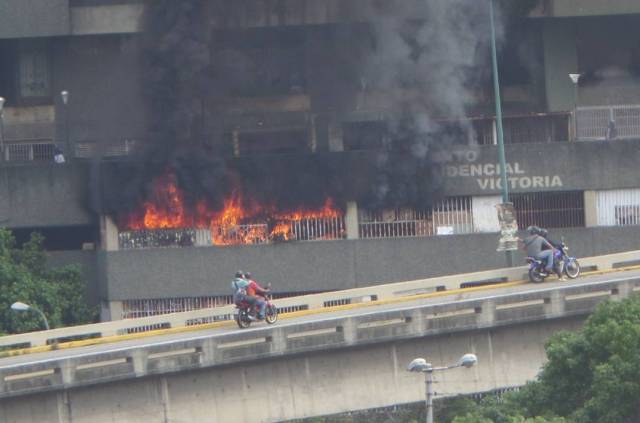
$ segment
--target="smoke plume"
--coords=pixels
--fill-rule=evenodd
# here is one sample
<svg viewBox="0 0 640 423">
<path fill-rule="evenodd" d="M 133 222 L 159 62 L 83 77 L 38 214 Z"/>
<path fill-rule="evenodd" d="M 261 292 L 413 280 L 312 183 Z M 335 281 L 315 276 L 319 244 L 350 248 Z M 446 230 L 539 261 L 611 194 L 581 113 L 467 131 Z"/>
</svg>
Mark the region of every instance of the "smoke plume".
<svg viewBox="0 0 640 423">
<path fill-rule="evenodd" d="M 243 195 L 287 209 L 299 206 L 318 206 L 331 196 L 338 205 L 352 198 L 369 208 L 396 207 L 425 207 L 441 195 L 441 184 L 434 163 L 435 152 L 448 150 L 453 144 L 467 143 L 471 128 L 454 120 L 465 116 L 477 93 L 488 82 L 489 50 L 488 3 L 476 0 L 372 1 L 365 24 L 344 24 L 302 28 L 305 60 L 313 78 L 291 73 L 284 82 L 293 85 L 304 84 L 315 113 L 338 113 L 358 111 L 357 99 L 375 92 L 382 93 L 392 106 L 386 112 L 381 144 L 373 152 L 336 154 L 298 153 L 287 156 L 263 155 L 235 158 L 216 114 L 219 101 L 242 89 L 252 64 L 237 37 L 243 30 L 221 29 L 218 25 L 224 22 L 231 26 L 240 21 L 237 2 L 196 0 L 154 0 L 146 2 L 141 65 L 145 95 L 148 100 L 147 120 L 150 132 L 146 148 L 130 161 L 112 164 L 105 171 L 105 211 L 116 216 L 128 213 L 149 198 L 153 181 L 168 171 L 173 172 L 190 205 L 204 197 L 212 206 L 219 206 L 231 190 L 240 190 Z M 273 83 L 283 83 L 284 75 L 275 75 Z"/>
</svg>

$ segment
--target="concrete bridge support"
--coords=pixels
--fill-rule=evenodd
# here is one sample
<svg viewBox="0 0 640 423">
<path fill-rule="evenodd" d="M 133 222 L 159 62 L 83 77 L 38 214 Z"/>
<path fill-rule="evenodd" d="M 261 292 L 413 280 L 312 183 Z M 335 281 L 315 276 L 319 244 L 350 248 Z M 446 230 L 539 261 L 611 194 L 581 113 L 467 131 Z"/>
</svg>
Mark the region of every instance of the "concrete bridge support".
<svg viewBox="0 0 640 423">
<path fill-rule="evenodd" d="M 582 326 L 584 315 L 471 331 L 466 331 L 365 346 L 279 357 L 191 371 L 119 381 L 60 391 L 55 391 L 0 400 L 0 421 L 10 423 L 63 423 L 152 422 L 165 423 L 188 422 L 275 422 L 289 419 L 379 407 L 422 400 L 425 396 L 423 375 L 406 372 L 406 366 L 413 358 L 424 357 L 435 365 L 453 364 L 463 353 L 474 352 L 479 358 L 479 364 L 471 369 L 457 368 L 437 375 L 435 389 L 439 397 L 478 392 L 519 385 L 535 378 L 545 359 L 543 345 L 547 338 L 558 330 L 575 330 Z"/>
</svg>

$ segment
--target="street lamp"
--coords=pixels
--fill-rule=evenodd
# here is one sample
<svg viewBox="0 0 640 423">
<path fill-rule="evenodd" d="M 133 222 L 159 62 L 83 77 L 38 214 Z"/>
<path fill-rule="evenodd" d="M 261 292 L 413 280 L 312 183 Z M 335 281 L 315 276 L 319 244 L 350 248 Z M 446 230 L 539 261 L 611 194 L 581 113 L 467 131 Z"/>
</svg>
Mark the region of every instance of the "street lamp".
<svg viewBox="0 0 640 423">
<path fill-rule="evenodd" d="M 1 97 L 0 98 L 0 160 L 3 156 L 4 148 L 4 140 L 3 115 L 3 111 L 5 100 L 5 98 Z"/>
<path fill-rule="evenodd" d="M 65 90 L 60 93 L 64 107 L 65 113 L 65 143 L 68 157 L 71 158 L 72 154 L 70 143 L 69 130 L 69 113 L 68 106 L 69 92 Z"/>
<path fill-rule="evenodd" d="M 425 374 L 426 392 L 426 423 L 433 423 L 433 371 L 442 371 L 458 367 L 462 367 L 469 368 L 473 366 L 477 363 L 477 358 L 475 354 L 467 353 L 462 356 L 456 364 L 442 367 L 434 367 L 423 358 L 416 358 L 408 366 L 407 370 L 411 372 L 421 372 Z"/>
<path fill-rule="evenodd" d="M 569 76 L 574 86 L 574 114 L 573 123 L 574 137 L 574 141 L 578 141 L 578 136 L 577 113 L 578 91 L 578 85 L 581 74 L 579 73 L 570 73 Z"/>
<path fill-rule="evenodd" d="M 500 179 L 502 187 L 502 198 L 503 208 L 510 208 L 507 182 L 506 171 L 506 162 L 504 144 L 501 103 L 497 57 L 496 38 L 494 18 L 494 0 L 489 0 L 491 39 L 492 68 L 496 113 L 497 138 L 500 168 Z M 505 250 L 507 266 L 512 268 L 513 264 L 513 255 L 512 250 L 517 248 L 517 243 L 514 247 L 513 241 L 509 235 L 503 231 L 498 250 L 502 250 L 501 246 L 509 245 Z"/>
<path fill-rule="evenodd" d="M 43 312 L 36 308 L 27 304 L 20 302 L 15 302 L 11 305 L 11 309 L 15 311 L 26 311 L 33 310 L 37 312 L 42 318 L 44 322 L 46 330 L 50 329 L 48 321 L 46 317 Z"/>
</svg>

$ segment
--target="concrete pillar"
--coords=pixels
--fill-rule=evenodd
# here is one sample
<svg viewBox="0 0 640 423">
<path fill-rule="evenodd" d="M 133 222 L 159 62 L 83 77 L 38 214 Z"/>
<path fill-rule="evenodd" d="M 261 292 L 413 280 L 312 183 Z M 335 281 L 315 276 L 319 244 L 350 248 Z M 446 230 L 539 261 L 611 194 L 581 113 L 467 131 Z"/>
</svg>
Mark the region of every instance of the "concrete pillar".
<svg viewBox="0 0 640 423">
<path fill-rule="evenodd" d="M 314 153 L 317 151 L 317 144 L 316 121 L 316 117 L 315 115 L 311 115 L 309 119 L 309 150 Z"/>
<path fill-rule="evenodd" d="M 240 150 L 239 131 L 237 130 L 233 130 L 232 133 L 232 141 L 233 151 L 234 157 L 239 157 L 240 155 Z"/>
<path fill-rule="evenodd" d="M 100 320 L 103 322 L 107 321 L 122 320 L 123 312 L 123 305 L 121 301 L 105 301 L 102 306 Z"/>
<path fill-rule="evenodd" d="M 101 249 L 107 251 L 117 251 L 119 248 L 118 229 L 111 217 L 105 215 L 100 218 L 101 242 Z"/>
<path fill-rule="evenodd" d="M 574 24 L 575 20 L 567 19 L 552 19 L 543 21 L 543 33 L 546 95 L 548 112 L 574 110 L 574 86 L 569 77 L 568 73 L 578 73 L 578 62 Z"/>
<path fill-rule="evenodd" d="M 341 124 L 334 115 L 329 122 L 328 134 L 329 140 L 329 151 L 334 152 L 340 152 L 344 151 L 343 133 Z"/>
<path fill-rule="evenodd" d="M 345 221 L 346 233 L 347 239 L 359 239 L 359 234 L 358 210 L 356 201 L 348 201 L 346 207 Z"/>
<path fill-rule="evenodd" d="M 598 226 L 597 211 L 597 191 L 585 190 L 584 193 L 584 202 L 585 224 L 586 227 L 594 227 Z"/>
</svg>

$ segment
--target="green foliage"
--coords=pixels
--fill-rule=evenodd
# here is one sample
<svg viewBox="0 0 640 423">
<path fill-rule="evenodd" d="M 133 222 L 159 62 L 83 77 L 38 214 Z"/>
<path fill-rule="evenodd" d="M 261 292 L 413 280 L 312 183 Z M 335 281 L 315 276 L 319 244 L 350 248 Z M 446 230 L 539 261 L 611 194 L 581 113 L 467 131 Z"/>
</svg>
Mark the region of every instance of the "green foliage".
<svg viewBox="0 0 640 423">
<path fill-rule="evenodd" d="M 581 332 L 572 334 L 561 333 L 551 338 L 547 345 L 548 362 L 545 366 L 539 380 L 543 388 L 538 388 L 538 397 L 531 400 L 529 407 L 545 407 L 559 415 L 567 416 L 574 421 L 607 423 L 633 421 L 640 412 L 640 403 L 637 399 L 640 395 L 640 297 L 635 296 L 620 302 L 608 301 L 600 305 L 594 314 L 589 318 Z"/>
<path fill-rule="evenodd" d="M 28 304 L 42 311 L 46 316 L 51 327 L 57 327 L 87 323 L 94 320 L 97 313 L 87 305 L 83 297 L 84 285 L 80 270 L 77 266 L 68 266 L 52 269 L 46 268 L 46 258 L 42 247 L 43 237 L 36 233 L 32 234 L 31 239 L 20 248 L 16 246 L 15 239 L 9 230 L 0 228 L 0 334 L 28 332 L 45 328 L 42 319 L 35 311 L 17 312 L 10 309 L 11 304 L 18 301 Z"/>
<path fill-rule="evenodd" d="M 640 319 L 640 296 L 636 296 L 619 302 L 609 301 L 601 304 L 587 322 L 581 332 L 558 332 L 547 342 L 546 349 L 548 359 L 537 381 L 529 383 L 518 392 L 506 395 L 499 399 L 495 397 L 486 398 L 474 409 L 462 416 L 453 419 L 453 423 L 489 422 L 494 423 L 557 423 L 561 422 L 584 423 L 618 423 L 635 422 L 640 414 Z"/>
</svg>

